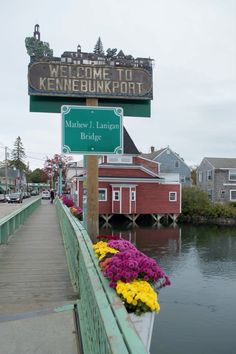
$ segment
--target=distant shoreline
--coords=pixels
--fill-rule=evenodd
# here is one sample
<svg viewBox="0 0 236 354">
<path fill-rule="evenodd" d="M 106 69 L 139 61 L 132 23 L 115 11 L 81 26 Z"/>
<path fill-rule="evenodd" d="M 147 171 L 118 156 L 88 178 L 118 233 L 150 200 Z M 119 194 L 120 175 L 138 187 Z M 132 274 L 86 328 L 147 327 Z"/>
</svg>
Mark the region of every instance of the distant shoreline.
<svg viewBox="0 0 236 354">
<path fill-rule="evenodd" d="M 225 217 L 209 218 L 204 216 L 198 215 L 191 216 L 189 215 L 184 215 L 186 216 L 180 215 L 177 223 L 180 224 L 186 223 L 189 224 L 197 224 L 201 225 L 204 224 L 223 225 L 236 226 L 236 217 Z"/>
</svg>

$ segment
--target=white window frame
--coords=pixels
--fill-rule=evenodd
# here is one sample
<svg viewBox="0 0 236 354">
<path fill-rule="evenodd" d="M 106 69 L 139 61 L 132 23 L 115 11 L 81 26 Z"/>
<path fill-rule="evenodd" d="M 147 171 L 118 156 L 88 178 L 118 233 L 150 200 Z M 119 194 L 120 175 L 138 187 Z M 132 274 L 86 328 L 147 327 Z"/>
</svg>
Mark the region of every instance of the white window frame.
<svg viewBox="0 0 236 354">
<path fill-rule="evenodd" d="M 198 173 L 198 182 L 201 183 L 203 182 L 203 173 L 204 172 L 200 171 Z"/>
<path fill-rule="evenodd" d="M 169 193 L 169 201 L 172 202 L 176 202 L 177 200 L 177 192 L 171 191 Z M 174 197 L 174 199 L 172 199 L 172 194 Z"/>
<path fill-rule="evenodd" d="M 230 201 L 236 201 L 236 197 L 235 199 L 232 199 L 232 192 L 235 192 L 236 194 L 236 190 L 230 190 Z"/>
<path fill-rule="evenodd" d="M 212 180 L 213 178 L 213 171 L 211 170 L 207 170 L 207 180 Z"/>
<path fill-rule="evenodd" d="M 136 201 L 136 191 L 131 191 L 130 200 L 132 201 Z"/>
<path fill-rule="evenodd" d="M 120 191 L 116 190 L 112 192 L 112 197 L 113 201 L 120 201 Z"/>
<path fill-rule="evenodd" d="M 120 155 L 122 156 L 112 155 L 108 155 L 107 158 L 107 163 L 128 164 L 132 164 L 133 162 L 133 157 L 131 156 L 124 156 Z"/>
<path fill-rule="evenodd" d="M 184 176 L 180 176 L 180 183 L 185 183 L 186 181 L 186 177 Z"/>
<path fill-rule="evenodd" d="M 99 188 L 99 192 L 104 191 L 105 193 L 104 194 L 105 198 L 104 199 L 100 199 L 99 195 L 100 196 L 98 193 L 98 199 L 99 202 L 103 202 L 107 201 L 107 188 Z"/>
<path fill-rule="evenodd" d="M 236 181 L 236 177 L 235 178 L 231 178 L 231 174 L 235 176 L 236 176 L 236 170 L 236 169 L 229 169 L 229 181 Z"/>
</svg>

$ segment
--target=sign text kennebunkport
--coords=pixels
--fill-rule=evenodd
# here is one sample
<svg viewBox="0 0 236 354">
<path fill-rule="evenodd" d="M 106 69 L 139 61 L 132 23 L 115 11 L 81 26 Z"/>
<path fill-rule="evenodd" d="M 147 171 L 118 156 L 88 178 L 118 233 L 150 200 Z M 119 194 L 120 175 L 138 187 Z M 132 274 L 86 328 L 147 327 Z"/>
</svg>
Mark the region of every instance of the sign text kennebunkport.
<svg viewBox="0 0 236 354">
<path fill-rule="evenodd" d="M 152 99 L 152 76 L 148 71 L 143 68 L 132 68 L 105 66 L 77 64 L 67 64 L 48 62 L 43 61 L 41 62 L 34 62 L 29 65 L 29 71 L 28 75 L 29 83 L 29 95 L 49 95 L 64 96 L 87 97 L 107 97 L 147 99 Z"/>
</svg>

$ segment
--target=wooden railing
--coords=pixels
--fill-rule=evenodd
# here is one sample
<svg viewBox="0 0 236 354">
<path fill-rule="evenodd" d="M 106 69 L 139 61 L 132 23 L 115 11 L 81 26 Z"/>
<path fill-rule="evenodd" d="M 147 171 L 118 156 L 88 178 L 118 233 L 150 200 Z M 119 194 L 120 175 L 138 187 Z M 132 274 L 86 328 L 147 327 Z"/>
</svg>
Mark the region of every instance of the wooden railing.
<svg viewBox="0 0 236 354">
<path fill-rule="evenodd" d="M 23 206 L 17 210 L 6 216 L 0 219 L 0 244 L 7 244 L 9 236 L 15 232 L 26 219 L 41 203 L 41 197 L 37 197 L 37 198 Z"/>
</svg>

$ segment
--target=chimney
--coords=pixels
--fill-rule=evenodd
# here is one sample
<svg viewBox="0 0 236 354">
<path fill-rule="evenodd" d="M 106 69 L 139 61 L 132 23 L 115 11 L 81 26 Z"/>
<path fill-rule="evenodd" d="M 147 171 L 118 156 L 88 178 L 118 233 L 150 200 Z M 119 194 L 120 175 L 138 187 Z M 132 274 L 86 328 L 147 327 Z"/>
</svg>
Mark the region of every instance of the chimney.
<svg viewBox="0 0 236 354">
<path fill-rule="evenodd" d="M 151 146 L 151 152 L 152 154 L 155 150 L 155 147 L 153 146 Z"/>
</svg>

